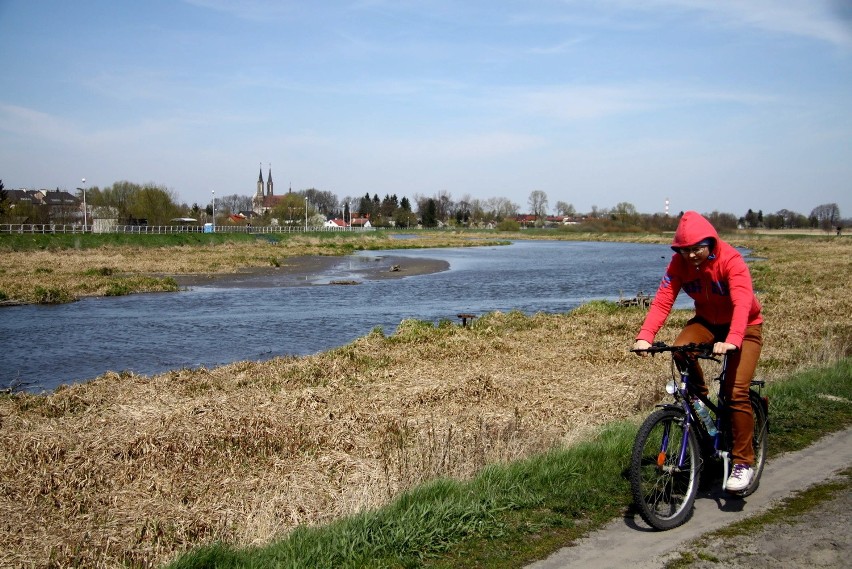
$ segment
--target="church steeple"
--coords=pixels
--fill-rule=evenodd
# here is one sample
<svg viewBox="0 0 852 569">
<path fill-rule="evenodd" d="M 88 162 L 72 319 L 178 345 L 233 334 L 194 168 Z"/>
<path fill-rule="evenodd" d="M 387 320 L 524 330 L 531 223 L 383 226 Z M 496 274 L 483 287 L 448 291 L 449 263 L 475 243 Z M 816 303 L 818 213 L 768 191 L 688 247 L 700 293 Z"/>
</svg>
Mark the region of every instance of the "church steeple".
<svg viewBox="0 0 852 569">
<path fill-rule="evenodd" d="M 262 176 L 262 163 L 261 163 L 257 185 L 257 190 L 256 195 L 261 198 L 264 194 L 264 184 Z"/>
<path fill-rule="evenodd" d="M 270 196 L 274 195 L 273 188 L 273 184 L 271 170 L 271 163 L 269 166 L 269 170 L 267 182 L 267 191 L 266 196 Z"/>
</svg>

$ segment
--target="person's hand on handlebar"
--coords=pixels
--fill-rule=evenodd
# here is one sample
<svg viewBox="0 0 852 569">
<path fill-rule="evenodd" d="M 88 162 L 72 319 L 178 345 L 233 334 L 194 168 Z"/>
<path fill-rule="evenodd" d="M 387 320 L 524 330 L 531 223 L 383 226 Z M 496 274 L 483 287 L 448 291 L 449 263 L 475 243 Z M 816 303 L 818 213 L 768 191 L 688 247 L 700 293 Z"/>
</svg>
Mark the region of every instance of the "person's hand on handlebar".
<svg viewBox="0 0 852 569">
<path fill-rule="evenodd" d="M 712 349 L 714 355 L 723 355 L 731 351 L 735 351 L 739 348 L 735 345 L 730 343 L 722 342 L 715 342 Z"/>
<path fill-rule="evenodd" d="M 648 350 L 652 344 L 644 340 L 636 340 L 632 348 L 633 351 L 639 355 L 644 357 L 647 356 L 647 352 L 644 350 Z"/>
</svg>

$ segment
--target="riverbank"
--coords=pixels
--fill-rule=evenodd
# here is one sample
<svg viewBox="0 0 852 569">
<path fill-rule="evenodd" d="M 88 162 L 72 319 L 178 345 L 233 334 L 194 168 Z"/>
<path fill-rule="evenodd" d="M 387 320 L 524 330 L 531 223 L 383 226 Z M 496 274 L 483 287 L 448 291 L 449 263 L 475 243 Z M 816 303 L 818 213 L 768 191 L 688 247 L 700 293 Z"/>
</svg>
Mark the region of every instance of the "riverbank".
<svg viewBox="0 0 852 569">
<path fill-rule="evenodd" d="M 239 268 L 236 272 L 213 274 L 179 274 L 167 275 L 182 287 L 203 286 L 254 288 L 273 286 L 301 286 L 315 284 L 357 284 L 362 280 L 394 279 L 440 272 L 449 269 L 449 263 L 442 260 L 383 255 L 378 252 L 368 257 L 344 257 L 314 256 L 293 257 L 284 259 L 279 266 L 269 267 Z M 327 278 L 328 273 L 343 263 L 347 264 L 348 272 L 353 277 L 345 282 L 336 282 Z"/>
<path fill-rule="evenodd" d="M 286 273 L 288 265 L 295 265 L 298 273 L 301 261 L 321 263 L 323 257 L 341 258 L 357 251 L 378 251 L 390 249 L 464 247 L 507 244 L 506 240 L 490 234 L 450 232 L 421 232 L 414 238 L 401 239 L 384 232 L 338 232 L 315 234 L 287 234 L 270 237 L 250 234 L 134 235 L 80 235 L 70 239 L 59 239 L 44 235 L 25 236 L 0 234 L 0 306 L 26 304 L 59 304 L 95 296 L 118 296 L 150 292 L 178 292 L 182 286 L 224 277 L 223 283 L 254 271 L 270 275 Z M 382 275 L 378 272 L 370 278 L 390 278 L 406 275 Z M 411 267 L 408 274 L 416 274 L 417 267 Z M 304 274 L 310 274 L 311 268 L 307 267 Z"/>
<path fill-rule="evenodd" d="M 406 321 L 389 337 L 376 332 L 338 349 L 306 357 L 286 357 L 264 362 L 239 362 L 216 369 L 177 370 L 149 377 L 115 373 L 47 395 L 0 395 L 0 445 L 5 454 L 0 466 L 0 505 L 6 516 L 0 527 L 0 566 L 80 564 L 86 566 L 158 565 L 195 546 L 219 542 L 240 546 L 265 544 L 301 526 L 320 525 L 386 505 L 405 491 L 435 479 L 469 480 L 489 464 L 513 463 L 580 440 L 603 425 L 634 415 L 660 398 L 668 365 L 663 359 L 637 358 L 627 352 L 645 311 L 596 302 L 566 314 L 487 314 L 466 327 Z M 761 239 L 746 244 L 763 260 L 752 267 L 766 315 L 765 346 L 758 373 L 770 382 L 802 368 L 826 365 L 852 353 L 852 304 L 845 275 L 852 274 L 852 240 L 791 240 Z M 535 523 L 582 523 L 589 510 L 572 511 L 564 508 Z M 661 339 L 666 340 L 689 315 L 682 310 L 672 316 Z M 803 415 L 796 409 L 791 431 Z"/>
</svg>

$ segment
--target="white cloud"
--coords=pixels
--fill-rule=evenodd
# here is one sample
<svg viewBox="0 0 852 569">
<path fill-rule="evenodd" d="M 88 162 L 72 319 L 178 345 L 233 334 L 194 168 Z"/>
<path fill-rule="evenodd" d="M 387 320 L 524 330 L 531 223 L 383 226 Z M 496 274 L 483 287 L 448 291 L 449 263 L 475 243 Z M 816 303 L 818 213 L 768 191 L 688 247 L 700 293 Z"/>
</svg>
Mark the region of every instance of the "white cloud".
<svg viewBox="0 0 852 569">
<path fill-rule="evenodd" d="M 54 141 L 61 141 L 71 139 L 77 140 L 76 128 L 71 121 L 47 113 L 19 106 L 0 103 L 0 131 L 4 131 L 13 135 L 39 138 Z"/>
<path fill-rule="evenodd" d="M 718 23 L 726 26 L 749 27 L 782 34 L 798 36 L 817 40 L 847 49 L 852 49 L 852 29 L 835 8 L 836 0 L 646 0 L 642 3 L 631 0 L 610 0 L 609 4 L 623 9 L 653 11 L 677 9 L 702 13 Z"/>
</svg>

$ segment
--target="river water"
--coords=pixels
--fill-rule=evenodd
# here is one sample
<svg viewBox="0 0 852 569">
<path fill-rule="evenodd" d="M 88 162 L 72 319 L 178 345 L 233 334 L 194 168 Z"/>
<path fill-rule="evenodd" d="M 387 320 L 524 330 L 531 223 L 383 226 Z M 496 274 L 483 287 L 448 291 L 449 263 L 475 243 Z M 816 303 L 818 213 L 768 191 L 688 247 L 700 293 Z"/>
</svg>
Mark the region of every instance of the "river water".
<svg viewBox="0 0 852 569">
<path fill-rule="evenodd" d="M 457 323 L 457 313 L 482 314 L 493 311 L 564 313 L 587 301 L 635 296 L 639 291 L 654 293 L 672 252 L 666 245 L 540 241 L 519 241 L 507 246 L 360 252 L 359 257 L 399 256 L 446 260 L 450 269 L 439 273 L 392 279 L 366 280 L 351 286 L 308 285 L 286 286 L 266 280 L 262 286 L 222 287 L 214 282 L 175 293 L 149 294 L 87 299 L 57 306 L 19 306 L 0 309 L 0 388 L 22 384 L 32 391 L 51 390 L 61 384 L 86 381 L 109 371 L 128 371 L 148 375 L 173 369 L 211 367 L 244 360 L 264 360 L 283 355 L 305 355 L 344 345 L 378 327 L 390 335 L 404 318 L 437 322 L 445 318 Z M 344 278 L 350 265 L 363 263 L 363 259 L 343 258 L 324 275 L 317 275 L 310 283 L 328 283 L 330 278 Z"/>
</svg>

